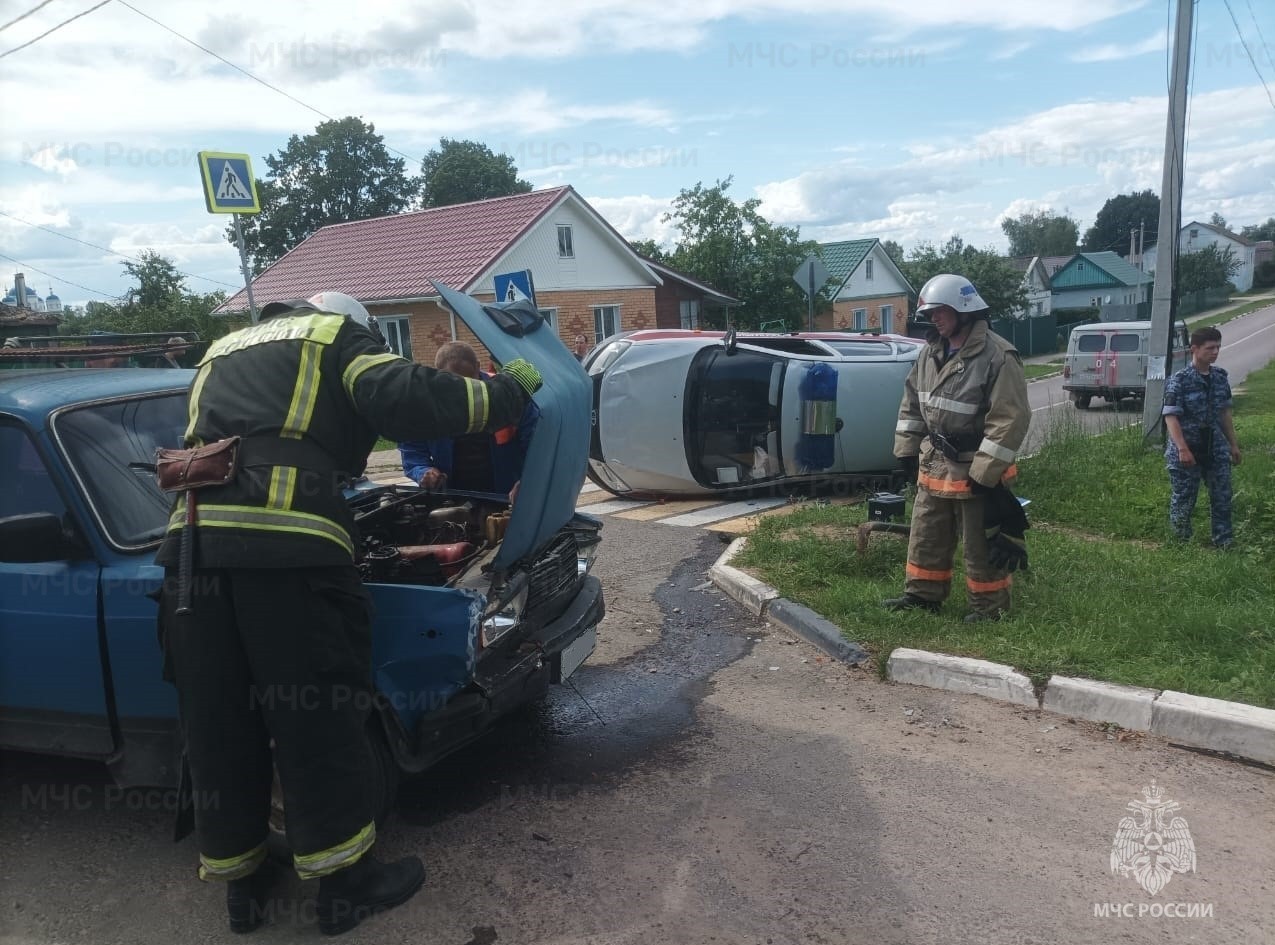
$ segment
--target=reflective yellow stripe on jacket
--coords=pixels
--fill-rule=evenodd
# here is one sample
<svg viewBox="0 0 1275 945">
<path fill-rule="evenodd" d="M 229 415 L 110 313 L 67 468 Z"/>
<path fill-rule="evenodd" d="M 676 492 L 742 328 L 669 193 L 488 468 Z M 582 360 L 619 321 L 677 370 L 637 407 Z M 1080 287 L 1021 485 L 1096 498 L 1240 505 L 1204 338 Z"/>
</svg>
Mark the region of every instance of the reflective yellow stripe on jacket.
<svg viewBox="0 0 1275 945">
<path fill-rule="evenodd" d="M 354 547 L 350 534 L 339 525 L 322 516 L 285 509 L 198 503 L 197 509 L 198 527 L 244 528 L 256 531 L 290 533 L 327 539 L 336 543 L 353 557 Z M 169 521 L 169 532 L 182 527 L 185 516 L 185 501 L 183 496 L 177 502 Z"/>
</svg>

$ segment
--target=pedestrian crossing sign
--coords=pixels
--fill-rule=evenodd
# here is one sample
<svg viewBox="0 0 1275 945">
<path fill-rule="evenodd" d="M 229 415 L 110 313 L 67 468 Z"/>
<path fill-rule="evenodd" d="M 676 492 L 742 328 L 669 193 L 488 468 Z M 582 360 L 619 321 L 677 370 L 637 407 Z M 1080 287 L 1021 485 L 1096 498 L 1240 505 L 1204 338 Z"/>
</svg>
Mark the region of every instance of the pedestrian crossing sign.
<svg viewBox="0 0 1275 945">
<path fill-rule="evenodd" d="M 252 214 L 261 212 L 251 168 L 249 155 L 217 152 L 201 151 L 198 155 L 207 210 L 212 213 L 231 213 Z"/>
</svg>

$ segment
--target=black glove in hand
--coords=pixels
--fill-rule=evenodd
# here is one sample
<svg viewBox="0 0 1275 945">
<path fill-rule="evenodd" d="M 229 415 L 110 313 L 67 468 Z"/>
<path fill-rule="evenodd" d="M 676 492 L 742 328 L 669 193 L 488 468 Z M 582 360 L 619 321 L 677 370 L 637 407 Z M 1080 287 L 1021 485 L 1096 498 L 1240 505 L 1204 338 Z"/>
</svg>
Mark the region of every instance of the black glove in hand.
<svg viewBox="0 0 1275 945">
<path fill-rule="evenodd" d="M 993 568 L 1011 573 L 1020 569 L 1025 570 L 1029 569 L 1029 562 L 1025 539 L 1012 537 L 1001 531 L 988 539 L 988 562 Z"/>
<path fill-rule="evenodd" d="M 918 479 L 919 471 L 919 455 L 910 455 L 897 458 L 903 470 L 905 483 L 915 485 Z"/>
<path fill-rule="evenodd" d="M 996 569 L 1011 572 L 1029 567 L 1028 557 L 1024 535 L 1029 525 L 1023 508 L 1011 491 L 1001 483 L 996 488 L 983 492 L 983 520 L 985 536 L 988 542 L 988 563 Z"/>
</svg>

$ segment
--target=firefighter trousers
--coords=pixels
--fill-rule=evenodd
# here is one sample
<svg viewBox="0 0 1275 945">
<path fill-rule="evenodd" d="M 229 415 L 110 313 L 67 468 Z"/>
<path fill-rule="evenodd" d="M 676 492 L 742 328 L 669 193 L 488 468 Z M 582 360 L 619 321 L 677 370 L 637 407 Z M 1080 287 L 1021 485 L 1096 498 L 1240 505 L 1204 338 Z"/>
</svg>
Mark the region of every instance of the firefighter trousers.
<svg viewBox="0 0 1275 945">
<path fill-rule="evenodd" d="M 311 879 L 355 863 L 374 843 L 371 751 L 365 725 L 372 704 L 370 600 L 353 566 L 299 569 L 199 569 L 192 575 L 192 614 L 177 616 L 176 573 L 170 569 L 162 591 L 159 628 L 167 678 L 175 683 L 191 777 L 202 879 L 234 879 L 252 873 L 265 857 L 274 765 L 277 769 L 286 809 L 287 838 L 299 876 Z"/>
<path fill-rule="evenodd" d="M 968 600 L 970 612 L 994 616 L 1008 612 L 1011 601 L 1011 575 L 988 564 L 988 548 L 983 525 L 983 498 L 978 496 L 956 499 L 937 496 L 921 486 L 914 499 L 907 557 L 905 592 L 928 601 L 941 602 L 950 595 L 956 546 L 959 539 L 963 547 Z"/>
</svg>

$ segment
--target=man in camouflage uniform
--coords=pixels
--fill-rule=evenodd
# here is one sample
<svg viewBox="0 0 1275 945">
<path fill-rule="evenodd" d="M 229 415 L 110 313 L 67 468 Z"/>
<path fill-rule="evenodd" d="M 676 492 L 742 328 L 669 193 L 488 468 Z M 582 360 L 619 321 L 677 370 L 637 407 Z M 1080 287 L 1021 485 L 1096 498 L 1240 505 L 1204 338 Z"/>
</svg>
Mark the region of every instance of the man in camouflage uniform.
<svg viewBox="0 0 1275 945">
<path fill-rule="evenodd" d="M 1022 362 L 1015 348 L 989 328 L 988 306 L 968 279 L 951 273 L 932 277 L 921 289 L 917 311 L 935 325 L 906 382 L 896 428 L 894 454 L 917 485 L 912 514 L 904 595 L 883 602 L 892 611 L 919 609 L 937 612 L 950 592 L 957 541 L 963 543 L 970 622 L 999 618 L 1010 609 L 1012 572 L 1029 567 L 1025 538 L 1026 516 L 1009 487 L 1016 475 L 1015 458 L 1030 425 L 1031 414 Z"/>
<path fill-rule="evenodd" d="M 1211 511 L 1213 546 L 1226 549 L 1232 542 L 1231 505 L 1231 465 L 1241 463 L 1241 455 L 1232 419 L 1232 394 L 1226 370 L 1214 365 L 1220 353 L 1222 334 L 1214 327 L 1194 330 L 1191 336 L 1191 363 L 1174 374 L 1165 384 L 1163 414 L 1168 437 L 1165 456 L 1171 484 L 1170 523 L 1173 534 L 1180 540 L 1189 540 L 1192 533 L 1191 520 L 1202 479 L 1208 487 Z"/>
</svg>

